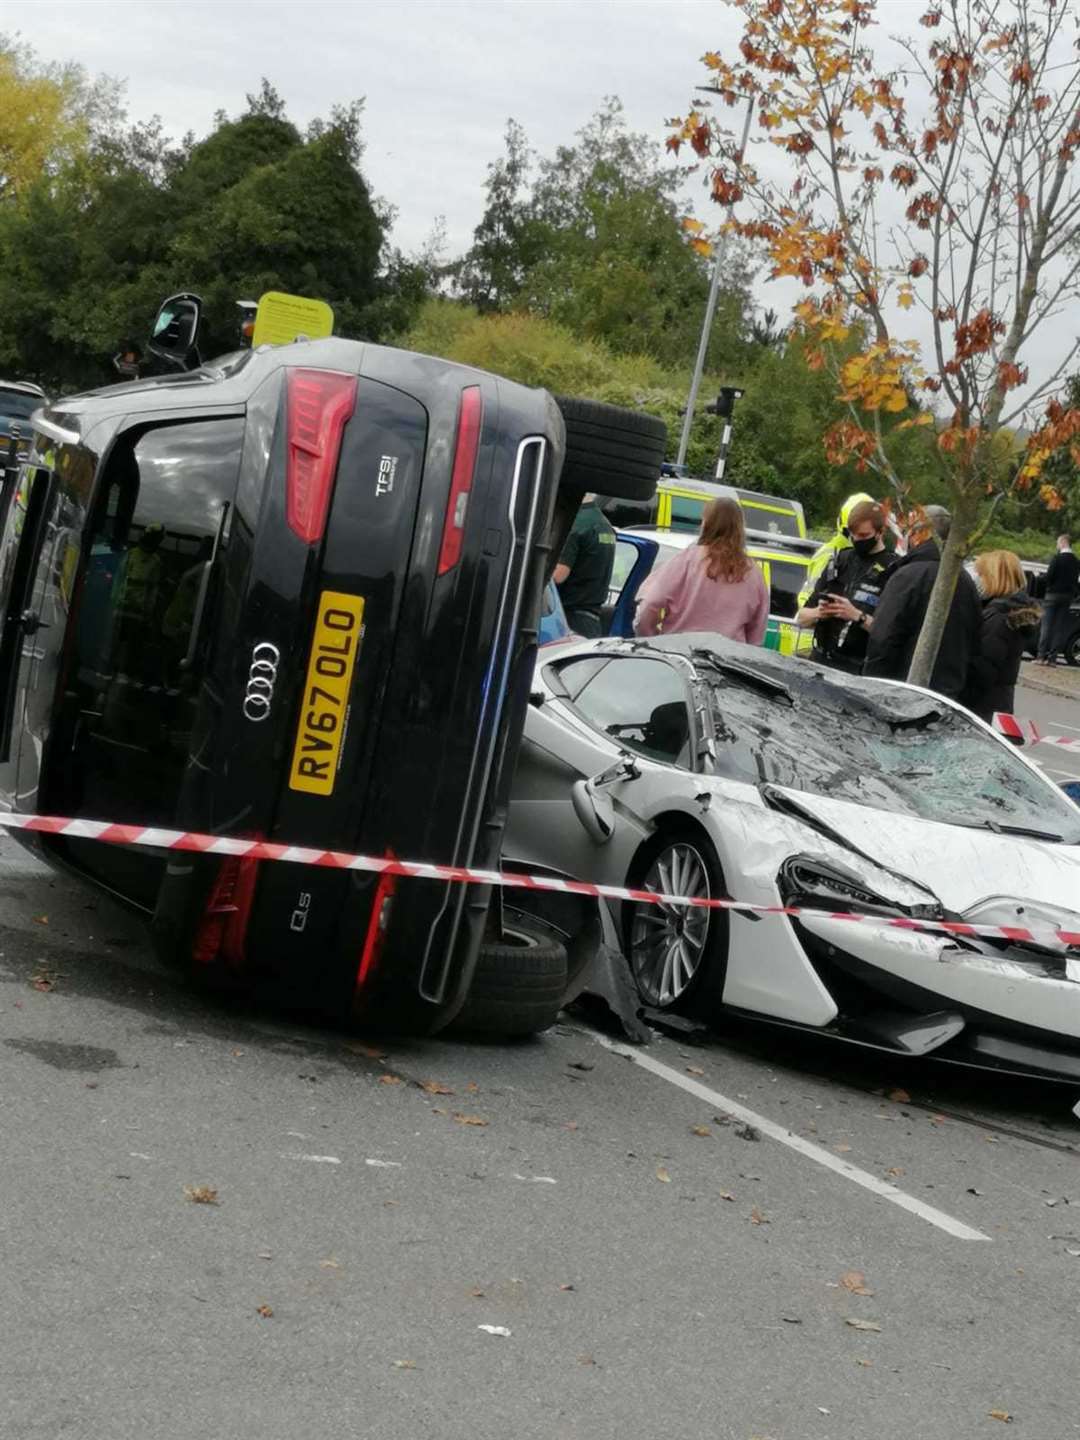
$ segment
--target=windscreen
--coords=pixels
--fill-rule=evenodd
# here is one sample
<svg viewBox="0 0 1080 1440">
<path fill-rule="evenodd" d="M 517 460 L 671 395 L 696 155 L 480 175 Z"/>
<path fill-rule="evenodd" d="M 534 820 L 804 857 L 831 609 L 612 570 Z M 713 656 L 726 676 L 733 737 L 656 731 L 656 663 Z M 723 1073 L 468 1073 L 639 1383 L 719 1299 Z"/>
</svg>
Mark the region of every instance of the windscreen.
<svg viewBox="0 0 1080 1440">
<path fill-rule="evenodd" d="M 766 783 L 928 820 L 990 828 L 1022 827 L 1054 835 L 1071 844 L 1080 844 L 1080 811 L 1066 796 L 961 711 L 902 690 L 891 710 L 891 694 L 866 682 L 834 681 L 815 671 L 808 680 L 782 695 L 724 675 L 712 683 L 718 769 L 721 774 L 753 784 Z"/>
<path fill-rule="evenodd" d="M 45 403 L 43 397 L 24 392 L 0 389 L 0 419 L 28 420 L 34 412 Z"/>
</svg>

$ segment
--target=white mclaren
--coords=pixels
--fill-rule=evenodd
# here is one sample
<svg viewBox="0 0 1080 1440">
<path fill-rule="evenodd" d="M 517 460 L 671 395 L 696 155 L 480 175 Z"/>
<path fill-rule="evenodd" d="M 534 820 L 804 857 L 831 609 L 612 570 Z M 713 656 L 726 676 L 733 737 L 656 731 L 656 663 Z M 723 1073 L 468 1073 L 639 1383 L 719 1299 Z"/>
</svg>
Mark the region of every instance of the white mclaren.
<svg viewBox="0 0 1080 1440">
<path fill-rule="evenodd" d="M 926 690 L 889 682 L 864 680 L 706 634 L 561 642 L 541 648 L 503 854 L 518 869 L 664 893 L 798 907 L 797 917 L 624 902 L 610 906 L 623 956 L 646 1011 L 675 1011 L 709 1021 L 721 1010 L 827 1033 L 897 1052 L 1080 1081 L 1080 950 L 1052 932 L 1080 932 L 1080 808 L 1017 749 L 961 707 Z M 1038 933 L 1038 941 L 933 933 L 837 919 L 838 912 L 970 923 Z M 575 928 L 596 922 L 582 906 L 554 900 L 548 914 L 574 953 Z"/>
</svg>

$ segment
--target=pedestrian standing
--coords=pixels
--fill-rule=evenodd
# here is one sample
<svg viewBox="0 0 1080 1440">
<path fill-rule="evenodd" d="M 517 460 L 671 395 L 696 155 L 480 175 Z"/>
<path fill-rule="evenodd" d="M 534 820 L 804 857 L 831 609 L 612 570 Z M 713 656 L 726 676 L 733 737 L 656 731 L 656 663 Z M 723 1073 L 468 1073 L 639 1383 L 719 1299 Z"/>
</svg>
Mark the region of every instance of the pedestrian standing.
<svg viewBox="0 0 1080 1440">
<path fill-rule="evenodd" d="M 876 611 L 883 589 L 898 561 L 883 543 L 887 517 L 882 506 L 869 499 L 854 504 L 846 516 L 847 547 L 833 553 L 807 600 L 797 613 L 796 624 L 801 628 L 814 627 L 814 660 L 852 674 L 861 674 Z"/>
<path fill-rule="evenodd" d="M 869 639 L 863 675 L 905 681 L 908 674 L 940 566 L 940 550 L 951 529 L 951 515 L 942 506 L 926 506 L 910 526 L 908 554 L 896 565 L 882 593 Z M 973 579 L 962 569 L 950 606 L 929 688 L 951 698 L 957 699 L 966 687 L 971 661 L 978 652 L 983 608 Z"/>
<path fill-rule="evenodd" d="M 962 702 L 988 724 L 996 712 L 1014 713 L 1015 688 L 1024 651 L 1032 645 L 1040 618 L 1040 610 L 1029 594 L 1020 562 L 1013 552 L 998 550 L 980 554 L 975 561 L 975 584 L 983 603 L 979 653 L 973 658 Z"/>
<path fill-rule="evenodd" d="M 597 504 L 596 495 L 589 493 L 584 496 L 554 572 L 554 577 L 571 631 L 588 638 L 600 637 L 603 630 L 601 610 L 607 601 L 615 554 L 615 532 Z"/>
<path fill-rule="evenodd" d="M 1068 633 L 1070 607 L 1080 588 L 1080 559 L 1072 552 L 1069 535 L 1060 535 L 1057 541 L 1057 551 L 1047 568 L 1042 625 L 1039 636 L 1037 663 L 1041 665 L 1055 665 L 1058 653 L 1063 647 Z"/>
<path fill-rule="evenodd" d="M 712 499 L 704 510 L 698 541 L 679 552 L 649 576 L 641 587 L 634 631 L 640 635 L 704 630 L 756 646 L 763 642 L 769 614 L 769 593 L 761 572 L 747 555 L 742 507 L 733 498 Z"/>
</svg>

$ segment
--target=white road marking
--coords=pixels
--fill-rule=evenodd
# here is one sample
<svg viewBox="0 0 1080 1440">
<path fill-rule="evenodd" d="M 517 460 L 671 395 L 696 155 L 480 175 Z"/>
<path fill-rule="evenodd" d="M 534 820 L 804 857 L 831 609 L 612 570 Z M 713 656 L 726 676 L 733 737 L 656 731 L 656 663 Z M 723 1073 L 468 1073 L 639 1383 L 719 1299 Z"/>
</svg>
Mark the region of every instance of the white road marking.
<svg viewBox="0 0 1080 1440">
<path fill-rule="evenodd" d="M 671 1067 L 644 1051 L 626 1046 L 605 1036 L 591 1032 L 595 1040 L 606 1048 L 723 1112 L 754 1127 L 763 1134 L 922 1219 L 958 1239 L 965 1240 L 990 1241 L 991 1237 L 938 1209 L 901 1191 L 895 1186 L 852 1164 L 829 1151 Z"/>
<path fill-rule="evenodd" d="M 339 1165 L 341 1161 L 339 1157 L 328 1155 L 322 1155 L 299 1153 L 283 1153 L 280 1158 L 317 1163 L 327 1163 L 335 1165 Z"/>
</svg>

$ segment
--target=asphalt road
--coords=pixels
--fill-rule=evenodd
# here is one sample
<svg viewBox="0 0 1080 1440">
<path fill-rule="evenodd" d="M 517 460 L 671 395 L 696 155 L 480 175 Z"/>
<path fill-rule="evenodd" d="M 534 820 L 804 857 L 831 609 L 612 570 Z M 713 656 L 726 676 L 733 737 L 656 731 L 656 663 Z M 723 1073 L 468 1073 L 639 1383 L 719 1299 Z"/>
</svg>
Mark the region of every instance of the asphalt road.
<svg viewBox="0 0 1080 1440">
<path fill-rule="evenodd" d="M 793 1045 L 783 1033 L 731 1030 L 700 1045 L 667 1035 L 628 1060 L 578 1016 L 537 1042 L 504 1047 L 429 1041 L 378 1045 L 208 1001 L 154 963 L 134 919 L 70 880 L 49 875 L 4 840 L 0 852 L 0 1434 L 7 1440 L 153 1440 L 183 1436 L 388 1440 L 580 1437 L 632 1440 L 861 1440 L 874 1435 L 950 1440 L 996 1434 L 1008 1414 L 1018 1433 L 1049 1440 L 1080 1434 L 1076 1370 L 1080 1241 L 1080 1126 L 1069 1112 L 1076 1095 Z"/>
<path fill-rule="evenodd" d="M 1028 752 L 1030 758 L 1034 759 L 1051 779 L 1060 782 L 1080 778 L 1080 675 L 1077 675 L 1077 697 L 1053 695 L 1022 685 L 1017 689 L 1016 710 L 1023 718 L 1033 719 L 1044 734 L 1057 734 L 1077 742 L 1075 749 L 1042 745 L 1033 746 Z"/>
</svg>

